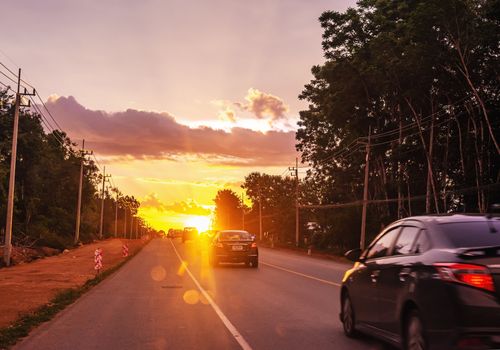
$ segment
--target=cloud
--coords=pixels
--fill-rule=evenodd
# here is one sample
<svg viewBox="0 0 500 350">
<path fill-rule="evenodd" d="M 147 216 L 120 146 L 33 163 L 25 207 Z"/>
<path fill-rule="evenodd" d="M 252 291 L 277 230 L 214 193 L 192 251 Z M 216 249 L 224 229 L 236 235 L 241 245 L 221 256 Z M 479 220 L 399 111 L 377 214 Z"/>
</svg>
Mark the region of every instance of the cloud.
<svg viewBox="0 0 500 350">
<path fill-rule="evenodd" d="M 75 97 L 53 97 L 48 99 L 47 106 L 67 134 L 75 141 L 84 139 L 89 148 L 106 157 L 124 157 L 137 159 L 150 158 L 163 158 L 174 159 L 180 155 L 192 155 L 206 159 L 215 163 L 248 166 L 268 166 L 288 164 L 295 156 L 295 131 L 269 131 L 265 133 L 235 126 L 230 132 L 202 126 L 193 128 L 178 123 L 170 114 L 129 109 L 121 112 L 112 113 L 87 109 L 76 101 Z M 266 111 L 275 108 L 278 114 L 279 107 L 256 107 L 252 104 L 256 110 Z"/>
<path fill-rule="evenodd" d="M 166 206 L 166 210 L 180 214 L 193 215 L 209 215 L 211 214 L 211 210 L 207 208 L 205 208 L 197 204 L 193 201 L 187 202 L 182 201 L 180 202 L 175 202 L 174 204 Z"/>
<path fill-rule="evenodd" d="M 168 205 L 162 202 L 158 197 L 156 193 L 151 193 L 145 197 L 145 198 L 141 203 L 141 208 L 151 208 L 155 209 L 159 212 L 172 212 L 177 214 L 192 215 L 211 215 L 211 210 L 202 206 L 198 204 L 192 200 L 187 202 L 185 201 L 176 202 Z"/>
<path fill-rule="evenodd" d="M 270 123 L 282 119 L 286 119 L 286 113 L 289 109 L 287 105 L 278 97 L 260 91 L 254 88 L 250 88 L 247 93 L 245 99 L 248 103 L 241 103 L 237 102 L 234 104 L 242 109 L 253 113 L 258 119 L 270 118 Z"/>
<path fill-rule="evenodd" d="M 157 209 L 159 211 L 164 211 L 165 209 L 165 205 L 158 197 L 156 193 L 152 193 L 148 195 L 147 195 L 144 200 L 141 201 L 141 207 L 148 207 Z"/>
<path fill-rule="evenodd" d="M 219 119 L 224 121 L 228 121 L 232 123 L 235 123 L 236 121 L 235 111 L 231 108 L 229 107 L 227 107 L 222 110 L 219 111 L 218 116 Z"/>
</svg>

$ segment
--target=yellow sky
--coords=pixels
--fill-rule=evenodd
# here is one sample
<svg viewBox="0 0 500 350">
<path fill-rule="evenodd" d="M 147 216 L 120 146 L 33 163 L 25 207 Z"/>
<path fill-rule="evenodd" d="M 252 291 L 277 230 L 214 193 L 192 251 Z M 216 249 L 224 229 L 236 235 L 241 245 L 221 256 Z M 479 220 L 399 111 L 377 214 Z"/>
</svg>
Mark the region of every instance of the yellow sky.
<svg viewBox="0 0 500 350">
<path fill-rule="evenodd" d="M 322 32 L 318 19 L 325 10 L 343 10 L 355 4 L 355 0 L 219 1 L 105 1 L 25 0 L 5 2 L 0 19 L 5 28 L 15 28 L 23 17 L 23 30 L 2 37 L 0 60 L 9 64 L 13 70 L 22 67 L 24 79 L 36 87 L 58 124 L 79 147 L 83 138 L 88 149 L 92 149 L 122 193 L 134 196 L 144 203 L 139 213 L 158 230 L 198 221 L 200 226 L 206 226 L 206 220 L 190 216 L 189 211 L 207 212 L 219 188 L 229 188 L 241 194 L 240 185 L 246 175 L 254 171 L 279 175 L 289 166 L 293 166 L 296 155 L 294 133 L 300 110 L 307 109 L 307 104 L 296 97 L 312 78 L 311 67 L 323 61 Z"/>
<path fill-rule="evenodd" d="M 143 204 L 139 211 L 139 215 L 145 219 L 156 229 L 181 228 L 197 220 L 202 221 L 201 226 L 208 226 L 207 221 L 199 218 L 200 215 L 191 215 L 160 207 L 163 206 L 167 207 L 171 204 L 179 201 L 192 202 L 207 210 L 213 210 L 214 206 L 213 200 L 218 190 L 228 188 L 241 195 L 244 191 L 240 186 L 245 176 L 252 171 L 260 171 L 278 175 L 283 171 L 283 167 L 264 167 L 257 169 L 244 167 L 215 165 L 200 161 L 188 161 L 184 162 L 165 160 L 128 160 L 111 162 L 106 166 L 112 169 L 114 182 L 120 189 L 126 189 L 127 193 L 134 194 Z M 144 205 L 145 200 L 154 195 L 160 203 L 154 206 Z"/>
</svg>

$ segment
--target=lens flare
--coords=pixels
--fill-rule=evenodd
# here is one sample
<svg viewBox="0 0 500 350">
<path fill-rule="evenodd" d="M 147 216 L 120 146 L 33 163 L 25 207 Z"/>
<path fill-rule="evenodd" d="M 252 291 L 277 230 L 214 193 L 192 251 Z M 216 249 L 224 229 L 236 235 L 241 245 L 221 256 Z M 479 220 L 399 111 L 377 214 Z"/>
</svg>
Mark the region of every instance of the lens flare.
<svg viewBox="0 0 500 350">
<path fill-rule="evenodd" d="M 208 230 L 210 227 L 211 220 L 210 216 L 191 216 L 184 223 L 186 227 L 194 227 L 199 231 L 197 232 L 202 232 Z"/>
</svg>

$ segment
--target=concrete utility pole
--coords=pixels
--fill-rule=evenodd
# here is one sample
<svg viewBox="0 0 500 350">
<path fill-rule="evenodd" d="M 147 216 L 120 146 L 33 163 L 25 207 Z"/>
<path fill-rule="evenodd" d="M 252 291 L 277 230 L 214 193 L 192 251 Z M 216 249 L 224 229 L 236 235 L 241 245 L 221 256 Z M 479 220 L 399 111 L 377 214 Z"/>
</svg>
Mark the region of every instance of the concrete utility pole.
<svg viewBox="0 0 500 350">
<path fill-rule="evenodd" d="M 15 178 L 17 155 L 17 144 L 19 120 L 19 110 L 21 106 L 28 107 L 31 105 L 21 105 L 21 96 L 33 96 L 36 94 L 34 88 L 32 94 L 28 93 L 25 88 L 24 93 L 20 93 L 21 69 L 18 69 L 18 79 L 16 97 L 15 101 L 14 118 L 12 140 L 11 160 L 10 169 L 9 186 L 7 204 L 6 229 L 5 234 L 4 261 L 5 265 L 9 266 L 10 264 L 12 248 L 12 234 L 13 218 L 14 202 L 15 182 Z"/>
<path fill-rule="evenodd" d="M 370 152 L 371 142 L 371 126 L 369 126 L 368 143 L 367 141 L 366 148 L 365 171 L 364 185 L 363 200 L 362 215 L 361 230 L 360 247 L 363 251 L 365 248 L 366 226 L 366 219 L 368 199 L 368 193 L 369 171 Z"/>
<path fill-rule="evenodd" d="M 124 209 L 123 207 L 124 213 L 124 221 L 123 234 L 124 238 L 127 238 L 127 233 L 126 228 L 127 230 L 127 211 L 126 204 L 124 201 Z"/>
<path fill-rule="evenodd" d="M 103 168 L 103 173 L 102 192 L 101 205 L 100 222 L 99 235 L 99 239 L 102 239 L 103 237 L 103 226 L 104 214 L 105 194 L 105 185 L 106 179 L 110 177 L 110 175 L 106 175 L 105 170 L 105 165 Z"/>
<path fill-rule="evenodd" d="M 135 234 L 135 238 L 138 239 L 139 237 L 139 230 L 140 222 L 139 217 L 136 217 L 136 221 Z"/>
<path fill-rule="evenodd" d="M 132 239 L 133 235 L 133 231 L 134 227 L 133 225 L 134 219 L 134 217 L 131 210 L 130 215 L 130 239 Z"/>
<path fill-rule="evenodd" d="M 295 177 L 296 183 L 296 189 L 295 210 L 295 238 L 297 248 L 299 245 L 299 192 L 299 187 L 298 166 L 298 157 L 296 157 L 296 166 L 294 167 L 289 167 L 289 171 L 294 171 L 294 175 L 292 172 L 292 176 Z"/>
<path fill-rule="evenodd" d="M 242 211 L 242 226 L 243 228 L 241 229 L 245 230 L 245 216 L 244 199 L 244 195 L 243 191 L 241 195 Z"/>
<path fill-rule="evenodd" d="M 114 238 L 117 238 L 118 219 L 118 194 L 117 192 L 115 203 L 115 214 L 114 231 Z"/>
<path fill-rule="evenodd" d="M 258 189 L 259 191 L 259 238 L 261 242 L 263 240 L 262 217 L 262 200 L 260 184 Z"/>
<path fill-rule="evenodd" d="M 82 141 L 82 149 L 80 150 L 81 158 L 79 183 L 78 198 L 77 204 L 76 223 L 74 240 L 74 244 L 77 244 L 79 240 L 80 227 L 81 215 L 81 208 L 82 192 L 83 182 L 84 162 L 85 158 L 83 158 L 87 155 L 91 155 L 93 151 L 85 151 L 84 147 L 85 143 L 85 140 Z"/>
</svg>

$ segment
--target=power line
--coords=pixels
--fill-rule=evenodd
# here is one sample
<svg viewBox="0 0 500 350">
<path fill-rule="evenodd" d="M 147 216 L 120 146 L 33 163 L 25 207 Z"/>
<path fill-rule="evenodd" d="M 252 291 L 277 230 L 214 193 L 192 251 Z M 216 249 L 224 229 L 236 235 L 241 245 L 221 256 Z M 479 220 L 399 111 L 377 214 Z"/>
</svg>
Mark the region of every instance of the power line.
<svg viewBox="0 0 500 350">
<path fill-rule="evenodd" d="M 44 108 L 47 112 L 58 128 L 58 129 L 62 131 L 63 130 L 62 128 L 55 119 L 52 114 L 46 106 L 42 99 L 36 90 L 35 89 L 36 96 L 37 96 L 39 100 L 42 104 Z"/>
<path fill-rule="evenodd" d="M 364 143 L 367 137 L 363 136 L 355 139 L 350 144 L 321 160 L 314 162 L 315 166 L 320 165 L 332 159 L 340 157 L 345 157 L 347 154 L 352 155 L 353 153 L 351 147 L 355 146 L 354 151 L 357 151 L 356 147 L 358 147 Z M 372 135 L 372 139 L 376 139 L 393 135 L 398 134 L 402 131 L 408 131 L 418 126 L 418 122 L 413 122 L 400 128 L 396 128 L 388 131 L 377 134 Z M 460 103 L 471 98 L 467 97 L 464 97 L 451 104 L 445 106 L 439 111 L 433 113 L 421 119 L 420 122 L 421 124 L 425 124 L 429 122 L 433 116 L 443 114 L 447 114 L 451 107 L 456 107 Z M 377 145 L 388 144 L 398 140 L 399 138 L 379 143 L 374 143 L 373 146 Z M 434 125 L 434 127 L 438 126 L 444 123 L 448 122 L 448 120 L 445 120 Z M 410 137 L 418 134 L 420 132 L 409 135 L 404 136 L 406 137 Z M 460 114 L 464 113 L 463 110 Z"/>
<path fill-rule="evenodd" d="M 303 209 L 330 209 L 346 207 L 359 206 L 363 204 L 363 200 L 357 200 L 352 202 L 342 203 L 310 205 L 301 205 L 300 208 Z M 499 187 L 500 189 L 500 184 L 499 182 L 493 183 L 479 186 L 475 186 L 453 190 L 442 192 L 440 195 L 446 197 L 452 194 L 462 194 L 480 189 L 489 189 Z M 368 200 L 368 204 L 377 204 L 394 203 L 399 201 L 418 200 L 424 199 L 428 196 L 424 194 L 425 195 L 419 195 L 408 197 L 395 198 L 383 199 L 376 199 Z"/>
<path fill-rule="evenodd" d="M 15 73 L 4 64 L 1 62 L 0 61 L 0 65 L 5 68 L 8 72 L 12 74 L 12 75 L 16 80 L 18 77 L 16 73 Z M 35 88 L 33 86 L 22 79 L 20 79 L 20 82 L 22 82 L 26 85 L 21 84 L 20 83 L 20 87 L 22 87 L 27 90 L 27 86 L 33 89 Z M 0 73 L 10 80 L 17 84 L 17 81 L 16 81 L 0 70 Z"/>
<path fill-rule="evenodd" d="M 16 84 L 18 83 L 14 80 L 14 79 L 10 77 L 2 71 L 0 69 L 0 74 L 1 74 L 6 78 L 12 82 Z"/>
<path fill-rule="evenodd" d="M 51 133 L 57 141 L 62 147 L 66 148 L 66 146 L 64 143 L 64 141 L 59 134 L 58 134 L 56 129 L 55 129 L 36 104 L 32 97 L 29 98 L 32 102 L 32 106 L 40 117 L 42 122 L 45 126 Z"/>
</svg>

